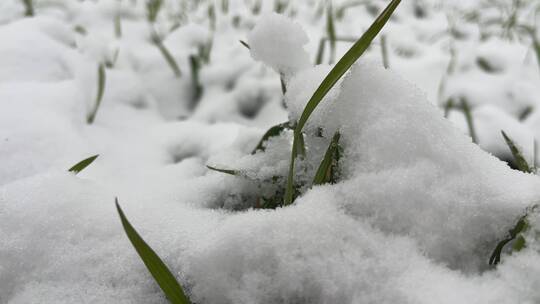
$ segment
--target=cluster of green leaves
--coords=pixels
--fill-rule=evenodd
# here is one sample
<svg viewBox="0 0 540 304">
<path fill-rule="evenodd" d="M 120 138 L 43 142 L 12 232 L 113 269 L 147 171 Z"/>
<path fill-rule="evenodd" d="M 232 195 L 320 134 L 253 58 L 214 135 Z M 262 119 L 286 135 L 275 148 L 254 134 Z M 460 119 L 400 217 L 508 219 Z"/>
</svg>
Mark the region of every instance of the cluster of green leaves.
<svg viewBox="0 0 540 304">
<path fill-rule="evenodd" d="M 367 49 L 389 19 L 399 4 L 401 0 L 393 0 L 379 16 L 365 33 L 357 40 L 346 54 L 339 60 L 314 93 L 306 105 L 298 122 L 287 122 L 274 126 L 267 131 L 251 153 L 255 153 L 260 150 L 264 151 L 265 143 L 272 137 L 280 135 L 284 130 L 291 130 L 294 134 L 289 171 L 286 180 L 285 188 L 275 192 L 279 194 L 283 193 L 283 197 L 262 198 L 267 202 L 260 206 L 285 206 L 291 204 L 299 193 L 299 189 L 305 186 L 294 178 L 295 160 L 299 157 L 305 158 L 306 150 L 304 139 L 305 134 L 302 130 L 310 116 L 329 91 L 360 57 Z M 311 185 L 319 185 L 327 183 L 335 183 L 339 175 L 339 160 L 342 153 L 342 148 L 339 143 L 340 133 L 336 132 L 330 141 L 325 154 L 318 167 Z M 329 4 L 328 9 L 327 29 L 328 35 L 333 37 L 334 44 L 337 39 L 335 35 L 331 7 Z M 239 176 L 245 176 L 241 171 L 209 167 L 209 169 L 228 174 Z M 240 41 L 245 47 L 250 48 L 245 42 Z M 275 177 L 274 181 L 278 181 L 282 177 Z"/>
</svg>

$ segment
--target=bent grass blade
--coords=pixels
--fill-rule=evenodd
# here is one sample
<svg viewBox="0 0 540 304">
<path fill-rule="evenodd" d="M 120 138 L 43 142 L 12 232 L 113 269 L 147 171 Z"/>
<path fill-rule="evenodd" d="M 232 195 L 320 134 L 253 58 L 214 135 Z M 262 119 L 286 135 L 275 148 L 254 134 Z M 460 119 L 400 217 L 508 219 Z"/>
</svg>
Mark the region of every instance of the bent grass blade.
<svg viewBox="0 0 540 304">
<path fill-rule="evenodd" d="M 122 223 L 122 225 L 130 241 L 142 260 L 146 267 L 171 303 L 176 304 L 189 304 L 191 303 L 185 294 L 182 288 L 170 271 L 150 246 L 144 241 L 125 216 L 118 202 L 118 198 L 115 198 L 115 204 Z"/>
<path fill-rule="evenodd" d="M 298 137 L 311 114 L 326 95 L 339 80 L 362 55 L 367 50 L 371 43 L 387 22 L 401 1 L 402 0 L 392 0 L 385 9 L 378 17 L 369 28 L 353 45 L 342 58 L 338 61 L 334 67 L 325 78 L 309 100 L 299 120 L 295 129 L 287 185 L 283 204 L 288 205 L 292 203 L 294 199 L 294 168 L 295 156 L 298 143 Z"/>
</svg>

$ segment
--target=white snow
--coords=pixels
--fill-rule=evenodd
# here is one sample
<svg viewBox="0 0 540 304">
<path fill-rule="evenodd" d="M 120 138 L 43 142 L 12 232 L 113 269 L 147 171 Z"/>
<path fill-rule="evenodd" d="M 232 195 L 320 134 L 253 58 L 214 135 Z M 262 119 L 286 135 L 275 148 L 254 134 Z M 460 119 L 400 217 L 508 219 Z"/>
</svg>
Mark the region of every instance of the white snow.
<svg viewBox="0 0 540 304">
<path fill-rule="evenodd" d="M 304 45 L 308 42 L 308 38 L 306 34 L 298 24 L 288 18 L 276 13 L 274 13 L 261 17 L 252 31 L 248 34 L 248 42 L 252 57 L 256 60 L 262 61 L 277 72 L 288 76 L 310 65 L 308 53 L 304 49 Z"/>
</svg>

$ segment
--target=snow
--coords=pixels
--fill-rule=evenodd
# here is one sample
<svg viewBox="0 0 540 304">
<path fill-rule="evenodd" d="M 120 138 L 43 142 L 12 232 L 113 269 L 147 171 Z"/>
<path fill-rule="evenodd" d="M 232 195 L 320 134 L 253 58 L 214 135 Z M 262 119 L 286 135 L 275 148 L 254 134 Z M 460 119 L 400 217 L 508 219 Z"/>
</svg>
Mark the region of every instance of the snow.
<svg viewBox="0 0 540 304">
<path fill-rule="evenodd" d="M 276 13 L 264 16 L 259 19 L 257 24 L 248 36 L 248 42 L 253 59 L 261 61 L 271 67 L 277 72 L 287 76 L 309 66 L 309 56 L 303 46 L 308 42 L 308 38 L 306 34 L 299 25 L 288 18 Z"/>
<path fill-rule="evenodd" d="M 511 254 L 505 251 L 497 268 L 486 265 L 492 250 L 530 206 L 539 202 L 540 182 L 537 176 L 510 169 L 504 161 L 512 157 L 499 132 L 503 129 L 522 150 L 527 160 L 533 159 L 533 141 L 540 136 L 538 68 L 525 40 L 479 39 L 477 29 L 466 28 L 468 39 L 435 38 L 448 28 L 447 12 L 481 5 L 467 2 L 441 5 L 426 0 L 426 17 L 415 18 L 411 3 L 404 3 L 384 31 L 389 44 L 390 69 L 382 68 L 378 41 L 323 100 L 305 125 L 307 157 L 298 160 L 297 181 L 310 181 L 334 132 L 340 131 L 343 150 L 340 183 L 302 188 L 302 195 L 290 206 L 269 210 L 252 208 L 261 195 L 272 195 L 284 182 L 283 177 L 270 186 L 267 180 L 287 174 L 293 133 L 289 129 L 265 143 L 266 150 L 251 154 L 264 131 L 274 124 L 298 120 L 308 99 L 332 66 L 311 64 L 324 25 L 311 2 L 291 2 L 284 16 L 272 13 L 271 4 L 263 4 L 263 16 L 256 15 L 241 1 L 231 1 L 229 16 L 216 5 L 217 31 L 208 30 L 207 2 L 192 7 L 168 1 L 154 26 L 164 37 L 165 44 L 182 69 L 183 77 L 176 78 L 156 47 L 151 44 L 143 3 L 97 1 L 56 4 L 41 2 L 34 18 L 22 18 L 21 4 L 13 0 L 0 3 L 0 254 L 0 304 L 39 303 L 164 303 L 168 302 L 147 271 L 123 231 L 114 204 L 115 196 L 138 232 L 162 258 L 195 303 L 536 303 L 540 301 L 540 244 L 537 240 L 540 216 L 535 212 L 528 218 L 531 228 L 526 232 L 527 248 Z M 199 101 L 192 101 L 192 81 L 187 58 L 212 38 L 211 61 L 200 69 L 204 93 Z M 361 6 L 348 10 L 336 24 L 340 35 L 358 36 L 374 18 L 368 8 Z M 107 69 L 105 94 L 94 124 L 86 124 L 86 115 L 95 103 L 98 64 L 119 49 L 117 64 Z M 472 144 L 461 109 L 452 109 L 447 120 L 439 106 L 451 95 L 468 98 L 480 145 Z M 97 160 L 78 175 L 66 172 L 77 161 L 99 153 Z M 208 170 L 206 165 L 242 171 L 247 179 Z M 122 12 L 123 37 L 114 37 L 113 16 Z M 458 52 L 453 73 L 446 75 L 451 42 Z M 496 72 L 486 72 L 476 63 L 479 56 L 496 66 Z M 526 105 L 534 109 L 524 120 L 517 119 Z M 338 42 L 337 55 L 342 55 L 351 43 Z M 286 77 L 287 93 L 281 94 L 280 72 Z M 86 27 L 86 36 L 73 31 L 75 24 Z M 250 53 L 237 41 L 248 39 Z M 234 16 L 242 17 L 236 26 L 231 23 Z M 440 81 L 448 79 L 440 93 Z"/>
</svg>

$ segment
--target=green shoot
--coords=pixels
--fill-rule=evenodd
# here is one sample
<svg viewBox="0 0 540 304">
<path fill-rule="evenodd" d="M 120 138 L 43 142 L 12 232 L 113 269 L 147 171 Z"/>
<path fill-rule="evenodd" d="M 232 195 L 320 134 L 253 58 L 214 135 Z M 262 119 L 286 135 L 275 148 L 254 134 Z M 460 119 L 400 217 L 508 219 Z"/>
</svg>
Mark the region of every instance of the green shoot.
<svg viewBox="0 0 540 304">
<path fill-rule="evenodd" d="M 118 202 L 118 198 L 115 198 L 115 204 L 123 226 L 125 233 L 150 273 L 171 303 L 176 304 L 187 304 L 191 303 L 185 294 L 181 286 L 164 263 L 149 245 L 144 241 L 125 216 Z"/>
<path fill-rule="evenodd" d="M 450 98 L 449 101 L 448 99 L 444 105 L 444 117 L 447 118 L 448 118 L 450 111 L 454 106 L 454 99 Z"/>
<path fill-rule="evenodd" d="M 523 234 L 531 228 L 526 218 L 532 213 L 537 212 L 539 205 L 532 205 L 526 209 L 525 214 L 519 218 L 519 219 L 512 229 L 509 230 L 507 237 L 498 243 L 489 259 L 489 265 L 497 265 L 501 259 L 501 255 L 502 251 L 507 244 L 514 241 L 511 248 L 511 252 L 517 252 L 521 250 L 526 246 L 526 242 Z"/>
<path fill-rule="evenodd" d="M 25 7 L 25 15 L 26 17 L 30 17 L 34 16 L 35 13 L 33 4 L 33 0 L 22 0 L 23 3 Z"/>
<path fill-rule="evenodd" d="M 97 93 L 96 97 L 95 106 L 94 108 L 87 118 L 87 120 L 88 124 L 92 124 L 94 122 L 97 112 L 99 108 L 104 94 L 106 78 L 105 67 L 103 64 L 99 64 L 98 69 L 98 78 Z"/>
<path fill-rule="evenodd" d="M 540 40 L 536 37 L 536 33 L 534 33 L 533 36 L 533 47 L 536 55 L 537 61 L 538 66 L 540 67 Z"/>
<path fill-rule="evenodd" d="M 241 176 L 240 172 L 236 170 L 224 169 L 217 168 L 209 165 L 206 165 L 207 168 L 213 171 L 214 171 L 231 175 L 236 176 Z"/>
<path fill-rule="evenodd" d="M 528 105 L 530 106 L 525 107 L 521 112 L 518 117 L 518 118 L 520 121 L 524 121 L 525 119 L 529 117 L 529 115 L 533 112 L 534 108 L 535 107 Z"/>
<path fill-rule="evenodd" d="M 117 61 L 119 54 L 119 48 L 117 48 L 114 52 L 112 58 L 106 58 L 105 61 L 105 66 L 109 69 L 114 68 L 115 65 Z"/>
<path fill-rule="evenodd" d="M 288 6 L 289 2 L 287 1 L 278 0 L 274 0 L 274 12 L 280 14 L 284 13 Z"/>
<path fill-rule="evenodd" d="M 282 94 L 285 95 L 287 91 L 286 84 L 284 79 L 284 75 L 280 73 L 280 82 Z"/>
<path fill-rule="evenodd" d="M 251 7 L 251 11 L 253 15 L 257 15 L 260 14 L 262 7 L 262 0 L 255 0 L 252 6 Z"/>
<path fill-rule="evenodd" d="M 512 154 L 513 155 L 516 166 L 520 171 L 527 173 L 533 173 L 534 169 L 529 166 L 522 153 L 512 140 L 509 138 L 505 132 L 501 130 L 501 133 Z"/>
<path fill-rule="evenodd" d="M 79 162 L 70 168 L 68 171 L 74 173 L 75 175 L 82 171 L 83 170 L 91 164 L 98 158 L 99 154 L 92 156 L 85 159 Z"/>
<path fill-rule="evenodd" d="M 330 46 L 330 53 L 329 64 L 332 64 L 334 62 L 336 50 L 336 37 L 334 21 L 334 15 L 332 7 L 332 0 L 328 0 L 327 9 L 327 14 L 326 31 Z"/>
<path fill-rule="evenodd" d="M 213 39 L 211 39 L 206 43 L 202 44 L 198 46 L 198 56 L 201 63 L 207 64 L 210 62 L 211 52 L 213 48 Z"/>
<path fill-rule="evenodd" d="M 469 132 L 469 134 L 472 139 L 473 143 L 478 143 L 478 140 L 476 134 L 474 125 L 471 111 L 468 103 L 465 98 L 461 98 L 461 108 L 463 112 L 468 126 Z"/>
<path fill-rule="evenodd" d="M 74 28 L 74 31 L 82 35 L 86 35 L 87 33 L 86 27 L 85 29 L 84 27 L 80 25 L 76 25 Z"/>
<path fill-rule="evenodd" d="M 229 1 L 227 0 L 222 0 L 221 2 L 221 6 L 223 14 L 227 14 L 229 10 Z"/>
<path fill-rule="evenodd" d="M 240 43 L 249 50 L 250 50 L 250 48 L 249 44 L 242 40 L 239 40 Z"/>
<path fill-rule="evenodd" d="M 121 18 L 120 13 L 118 13 L 115 15 L 114 22 L 114 28 L 115 36 L 118 40 L 119 39 L 122 37 L 122 31 Z"/>
<path fill-rule="evenodd" d="M 535 138 L 533 145 L 533 168 L 535 175 L 537 172 L 538 167 L 537 164 L 537 159 L 538 147 L 538 143 L 536 139 Z"/>
<path fill-rule="evenodd" d="M 153 31 L 151 35 L 152 41 L 156 46 L 159 50 L 170 67 L 177 78 L 181 77 L 182 74 L 180 69 L 174 58 L 167 48 L 165 46 L 162 41 L 161 37 L 154 31 Z"/>
<path fill-rule="evenodd" d="M 326 42 L 326 40 L 324 37 L 320 39 L 319 44 L 319 45 L 315 61 L 315 65 L 319 65 L 322 64 Z"/>
<path fill-rule="evenodd" d="M 147 18 L 150 23 L 154 23 L 156 20 L 163 3 L 163 0 L 146 0 L 147 16 Z"/>
<path fill-rule="evenodd" d="M 313 181 L 313 185 L 319 185 L 337 181 L 335 177 L 337 172 L 337 167 L 340 155 L 340 149 L 339 145 L 340 133 L 336 132 L 329 144 L 329 145 L 322 160 L 316 173 Z"/>
<path fill-rule="evenodd" d="M 289 122 L 285 122 L 272 127 L 267 131 L 265 133 L 257 145 L 254 149 L 251 154 L 255 154 L 258 151 L 265 151 L 265 143 L 271 138 L 280 135 L 283 130 L 291 128 L 289 124 Z"/>
<path fill-rule="evenodd" d="M 380 41 L 381 45 L 381 54 L 384 68 L 387 69 L 389 68 L 389 61 L 388 48 L 387 44 L 386 37 L 385 35 L 381 35 Z"/>
<path fill-rule="evenodd" d="M 209 24 L 211 31 L 215 31 L 216 27 L 216 17 L 215 8 L 213 4 L 210 4 L 208 7 L 207 13 L 209 22 Z"/>
<path fill-rule="evenodd" d="M 310 116 L 317 106 L 331 89 L 367 49 L 386 23 L 400 2 L 400 0 L 392 0 L 385 9 L 378 17 L 369 28 L 336 64 L 323 81 L 308 102 L 298 122 L 294 132 L 293 144 L 290 164 L 284 201 L 285 205 L 291 204 L 294 199 L 294 165 L 298 140 L 304 126 Z"/>
<path fill-rule="evenodd" d="M 200 82 L 199 76 L 200 64 L 200 60 L 195 56 L 190 54 L 189 59 L 190 66 L 191 72 L 192 83 L 193 91 L 193 95 L 192 99 L 193 103 L 195 103 L 199 101 L 202 95 L 203 91 L 203 87 Z"/>
</svg>

